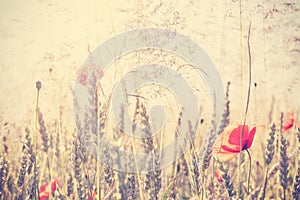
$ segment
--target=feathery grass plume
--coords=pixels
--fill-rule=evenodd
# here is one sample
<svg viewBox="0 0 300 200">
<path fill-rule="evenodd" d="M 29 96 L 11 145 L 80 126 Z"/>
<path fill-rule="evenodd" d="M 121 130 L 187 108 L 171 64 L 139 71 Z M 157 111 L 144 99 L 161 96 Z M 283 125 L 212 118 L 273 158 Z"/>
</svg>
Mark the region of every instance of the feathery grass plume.
<svg viewBox="0 0 300 200">
<path fill-rule="evenodd" d="M 98 124 L 96 120 L 97 120 L 98 106 L 98 99 L 97 82 L 97 78 L 95 74 L 95 71 L 93 71 L 92 74 L 91 78 L 90 78 L 88 86 L 89 100 L 90 106 L 89 110 L 93 121 L 91 121 L 91 124 L 94 124 L 95 122 L 95 127 Z M 97 131 L 96 129 L 92 131 Z"/>
<path fill-rule="evenodd" d="M 27 128 L 25 128 L 25 133 L 26 133 L 25 137 L 26 141 L 25 145 L 26 145 L 28 155 L 29 159 L 27 170 L 27 174 L 30 175 L 32 171 L 33 165 L 34 167 L 35 160 L 35 158 L 36 160 L 34 151 L 33 147 L 34 148 L 31 140 L 30 133 L 29 129 Z"/>
<path fill-rule="evenodd" d="M 202 178 L 201 182 L 202 186 L 201 187 L 202 189 L 201 194 L 202 192 L 202 196 L 204 196 L 205 180 L 206 176 L 206 171 L 208 168 L 211 162 L 212 152 L 214 142 L 215 144 L 217 134 L 216 131 L 216 124 L 214 120 L 212 120 L 212 125 L 208 135 L 205 142 L 204 150 L 204 154 L 202 160 L 202 169 L 201 167 L 202 174 L 201 172 Z"/>
<path fill-rule="evenodd" d="M 137 199 L 138 193 L 136 187 L 136 182 L 135 178 L 136 179 L 134 174 L 132 173 L 128 175 L 128 195 L 130 199 Z"/>
<path fill-rule="evenodd" d="M 94 186 L 96 179 L 96 174 L 97 164 L 98 164 L 96 159 L 92 159 L 92 157 L 90 154 L 88 157 L 88 163 L 85 163 L 85 175 L 84 173 L 87 188 L 88 190 L 88 195 L 92 197 L 93 196 L 95 192 L 94 190 Z"/>
<path fill-rule="evenodd" d="M 271 127 L 271 130 L 269 134 L 269 137 L 267 141 L 267 146 L 265 151 L 265 155 L 264 157 L 266 168 L 265 173 L 264 184 L 259 198 L 261 199 L 261 200 L 265 198 L 266 193 L 266 189 L 268 181 L 268 176 L 269 166 L 271 162 L 273 159 L 275 152 L 274 153 L 275 147 L 274 141 L 275 142 L 276 127 L 274 123 L 273 124 Z"/>
<path fill-rule="evenodd" d="M 112 167 L 113 163 L 113 159 L 109 151 L 110 145 L 109 143 L 108 146 L 101 147 L 104 155 L 104 163 L 107 163 L 103 165 L 104 175 L 104 179 L 108 186 L 107 188 L 110 190 L 113 184 L 115 175 L 115 172 Z"/>
<path fill-rule="evenodd" d="M 298 165 L 297 174 L 295 176 L 293 186 L 292 196 L 294 200 L 300 199 L 300 168 Z"/>
<path fill-rule="evenodd" d="M 64 165 L 64 159 L 60 156 L 62 155 L 61 150 L 61 139 L 62 135 L 61 131 L 61 125 L 60 118 L 62 117 L 59 117 L 59 122 L 55 123 L 55 136 L 54 134 L 55 140 L 54 138 L 55 142 L 53 149 L 54 155 L 52 159 L 53 159 L 53 163 L 55 163 L 54 169 L 56 174 L 60 174 L 63 173 Z M 54 174 L 53 175 L 54 177 Z"/>
<path fill-rule="evenodd" d="M 74 144 L 74 162 L 74 174 L 77 184 L 77 193 L 78 197 L 80 200 L 84 200 L 86 199 L 86 195 L 84 186 L 84 182 L 82 179 L 82 172 L 81 168 L 82 166 L 82 155 L 80 142 L 79 142 L 77 137 L 74 137 L 73 146 Z"/>
<path fill-rule="evenodd" d="M 222 179 L 227 190 L 229 198 L 230 197 L 236 197 L 236 191 L 235 191 L 233 183 L 231 181 L 232 178 L 231 177 L 228 173 L 228 169 L 225 166 L 222 161 L 215 159 L 221 172 L 223 172 Z"/>
<path fill-rule="evenodd" d="M 127 189 L 126 184 L 127 186 L 126 172 L 120 171 L 117 174 L 117 181 L 116 179 L 117 187 L 117 195 L 116 193 L 117 199 L 128 199 L 127 193 Z M 123 138 L 124 136 L 124 131 L 123 133 L 124 127 L 124 113 L 125 111 L 123 105 L 121 108 L 120 116 L 121 120 L 119 123 L 119 131 L 118 129 L 116 136 L 117 134 L 119 138 Z M 122 159 L 118 153 L 116 158 L 113 159 L 117 159 L 117 162 L 120 166 L 121 165 L 126 163 L 121 163 L 122 161 Z M 113 138 L 116 139 L 118 138 Z"/>
<path fill-rule="evenodd" d="M 46 153 L 48 153 L 49 145 L 49 140 L 45 124 L 42 113 L 39 110 L 38 114 L 38 118 L 39 128 L 40 126 L 39 131 L 41 135 L 43 147 L 43 151 Z"/>
<path fill-rule="evenodd" d="M 143 127 L 143 131 L 147 137 L 143 139 L 143 145 L 146 152 L 152 156 L 149 157 L 154 159 L 153 160 L 149 160 L 148 159 L 147 164 L 151 163 L 151 166 L 146 166 L 150 169 L 154 169 L 155 167 L 160 165 L 160 154 L 158 150 L 159 148 L 157 142 L 154 137 L 151 136 L 151 131 L 149 119 L 149 116 L 146 109 L 145 105 L 141 102 L 141 119 Z M 152 199 L 156 199 L 158 198 L 158 194 L 161 188 L 161 171 L 159 168 L 158 170 L 152 171 L 147 172 L 146 175 L 145 185 L 144 189 L 148 194 L 148 198 Z"/>
<path fill-rule="evenodd" d="M 165 199 L 172 199 L 177 200 L 175 199 L 180 199 L 178 188 L 176 187 L 177 183 L 177 177 L 174 177 L 173 180 L 172 179 L 168 189 L 169 190 L 168 195 L 169 196 Z"/>
<path fill-rule="evenodd" d="M 283 199 L 286 199 L 286 192 L 288 185 L 288 181 L 289 165 L 288 161 L 287 150 L 288 144 L 286 138 L 285 139 L 282 135 L 281 137 L 280 155 L 281 156 L 280 163 L 280 183 L 283 189 Z"/>
<path fill-rule="evenodd" d="M 159 192 L 162 186 L 162 182 L 161 175 L 162 170 L 160 168 L 159 170 L 155 170 L 154 173 L 154 196 L 157 197 L 158 197 Z M 158 151 L 155 151 L 154 154 L 154 161 L 156 166 L 160 166 L 160 156 Z"/>
<path fill-rule="evenodd" d="M 195 149 L 194 143 L 195 142 L 190 139 L 190 150 L 192 158 L 192 161 L 190 169 L 191 173 L 190 173 L 192 178 L 194 187 L 196 191 L 196 194 L 199 194 L 200 192 L 200 182 L 199 177 L 200 179 L 199 161 L 198 154 Z M 193 126 L 191 122 L 191 121 L 188 122 L 189 128 L 189 134 L 190 136 L 194 136 L 195 135 L 195 131 Z"/>
<path fill-rule="evenodd" d="M 158 195 L 162 185 L 161 180 L 161 169 L 158 169 L 152 172 L 148 172 L 146 175 L 146 176 L 149 182 L 150 180 L 152 186 L 148 192 L 150 200 L 151 199 L 158 199 Z M 160 153 L 158 150 L 157 143 L 155 140 L 155 148 L 151 153 L 153 157 L 153 162 L 155 166 L 160 166 Z"/>
<path fill-rule="evenodd" d="M 177 121 L 177 125 L 175 131 L 175 137 L 177 137 L 179 133 L 179 130 L 182 124 L 181 122 L 182 120 L 182 113 L 183 115 L 182 110 L 179 114 Z M 172 171 L 173 177 L 176 177 L 176 173 L 177 161 L 175 162 L 173 162 Z M 173 159 L 176 159 L 177 150 L 176 148 L 174 149 L 175 151 L 172 156 L 173 156 Z M 175 140 L 175 147 L 177 144 L 177 140 Z"/>
<path fill-rule="evenodd" d="M 37 199 L 37 194 L 38 188 L 36 179 L 37 179 L 36 175 L 37 177 L 36 173 L 33 173 L 30 177 L 28 183 L 26 195 L 27 198 L 25 199 Z"/>
<path fill-rule="evenodd" d="M 12 198 L 15 192 L 14 180 L 13 179 L 12 175 L 8 175 L 7 182 L 7 188 L 10 193 L 10 195 L 11 197 L 9 198 Z"/>
<path fill-rule="evenodd" d="M 42 113 L 39 110 L 38 112 L 38 119 L 39 127 L 39 131 L 41 135 L 43 147 L 43 150 L 46 154 L 46 161 L 48 172 L 48 176 L 50 182 L 51 180 L 51 170 L 49 158 L 48 154 L 49 146 L 49 140 L 45 123 L 43 117 Z M 43 175 L 42 176 L 43 178 Z"/>
<path fill-rule="evenodd" d="M 104 163 L 107 163 L 107 166 L 106 164 L 103 166 L 104 170 L 104 179 L 107 184 L 109 189 L 110 189 L 113 184 L 114 180 L 115 173 L 112 167 L 113 163 L 113 158 L 112 160 L 111 153 L 110 155 L 108 148 L 110 147 L 104 146 L 106 147 L 102 147 L 103 152 L 104 156 Z M 110 146 L 110 144 L 107 145 Z"/>
<path fill-rule="evenodd" d="M 27 145 L 23 144 L 22 149 L 22 156 L 19 170 L 17 184 L 17 199 L 22 199 L 24 198 L 23 195 L 24 184 L 25 180 L 27 164 L 27 158 L 28 158 L 26 146 Z"/>
<path fill-rule="evenodd" d="M 109 187 L 113 184 L 114 176 L 114 170 L 110 167 L 104 167 L 104 176 L 105 180 Z"/>
<path fill-rule="evenodd" d="M 141 109 L 140 102 L 139 98 L 136 98 L 136 103 L 135 110 L 133 118 L 132 132 L 134 133 L 136 128 L 137 122 L 137 120 L 139 116 L 141 113 Z"/>
<path fill-rule="evenodd" d="M 36 161 L 36 154 L 34 150 L 34 145 L 31 140 L 29 128 L 25 128 L 25 130 L 26 136 L 25 134 L 26 143 L 25 143 L 28 153 L 29 160 L 27 170 L 27 174 L 29 175 L 29 179 L 26 193 L 26 197 L 30 199 L 37 199 L 37 196 L 39 196 L 38 191 L 39 193 L 38 186 L 38 169 L 39 167 L 37 162 Z"/>
<path fill-rule="evenodd" d="M 186 158 L 187 157 L 183 154 L 178 160 L 177 169 L 177 174 L 179 178 L 180 176 L 180 186 L 179 186 L 181 191 L 180 193 L 180 197 L 183 199 L 189 199 L 192 195 L 192 184 L 190 184 L 190 179 L 189 175 L 190 173 L 188 164 Z"/>
<path fill-rule="evenodd" d="M 218 131 L 218 135 L 220 135 L 224 130 L 230 122 L 230 117 L 229 119 L 230 113 L 230 107 L 229 92 L 230 82 L 227 82 L 226 94 L 225 103 L 226 101 L 225 106 L 225 107 L 222 119 L 221 124 Z"/>
<path fill-rule="evenodd" d="M 133 173 L 128 173 L 127 176 L 127 188 L 128 198 L 131 199 L 137 199 L 138 195 L 137 178 L 135 174 Z M 133 159 L 132 154 L 130 154 L 129 160 L 128 164 L 130 169 L 133 169 L 134 167 L 134 163 L 130 161 L 134 160 Z"/>
<path fill-rule="evenodd" d="M 224 111 L 222 121 L 220 126 L 217 131 L 216 123 L 213 119 L 211 122 L 211 127 L 208 135 L 205 141 L 204 154 L 202 164 L 202 169 L 203 175 L 208 167 L 209 167 L 211 158 L 212 156 L 212 152 L 213 146 L 217 138 L 217 135 L 219 135 L 224 131 L 225 127 L 229 124 L 230 120 L 229 119 L 230 112 L 229 103 L 230 105 L 229 96 L 229 90 L 230 82 L 227 83 L 226 97 L 225 102 L 226 100 L 226 105 Z M 202 182 L 204 181 L 204 179 L 203 181 L 204 175 L 202 178 Z M 213 117 L 214 119 L 215 117 L 215 113 Z"/>
<path fill-rule="evenodd" d="M 276 138 L 276 146 L 275 153 L 276 157 L 275 155 L 276 160 L 279 164 L 278 171 L 280 167 L 281 150 L 280 152 L 281 140 L 281 139 L 283 131 L 283 121 L 284 115 L 282 111 L 280 114 L 280 118 L 279 131 L 277 131 Z M 276 195 L 277 196 L 281 196 L 281 194 L 282 192 L 280 187 L 277 187 L 275 191 Z M 281 176 L 276 176 L 277 180 L 275 180 L 275 184 L 276 182 L 277 184 L 281 182 L 280 177 Z"/>
<path fill-rule="evenodd" d="M 169 199 L 175 199 L 173 200 L 180 199 L 179 193 L 177 188 L 174 186 L 173 185 L 171 192 L 169 196 Z"/>
<path fill-rule="evenodd" d="M 193 155 L 192 159 L 193 173 L 194 180 L 196 188 L 196 194 L 199 194 L 200 192 L 200 179 L 199 181 L 200 174 L 198 164 L 198 160 L 197 156 Z"/>
<path fill-rule="evenodd" d="M 4 183 L 6 183 L 9 169 L 9 164 L 6 158 L 6 154 L 4 153 L 5 154 L 1 154 L 0 159 L 0 199 L 5 199 L 6 194 L 5 193 L 6 184 Z"/>
<path fill-rule="evenodd" d="M 168 190 L 167 191 L 163 193 L 163 199 L 179 199 L 179 192 L 177 189 L 177 180 L 180 174 L 178 172 L 178 159 L 176 159 L 174 163 L 173 161 L 172 172 L 172 179 L 168 186 Z M 181 125 L 182 125 L 181 120 L 182 122 L 182 110 L 179 114 L 179 116 L 177 122 L 177 126 L 175 130 L 175 137 L 177 137 L 179 133 L 178 130 L 179 130 Z M 177 152 L 176 147 L 175 149 L 174 156 L 173 154 L 174 159 L 176 158 L 175 156 Z M 175 146 L 177 141 L 178 140 L 175 140 Z"/>
<path fill-rule="evenodd" d="M 102 138 L 105 132 L 106 125 L 107 121 L 107 117 L 106 112 L 107 112 L 109 103 L 107 101 L 107 103 L 103 105 L 99 102 L 98 98 L 98 94 L 95 96 L 97 96 L 95 100 L 98 106 L 97 111 L 97 123 L 98 128 L 97 137 L 97 150 L 98 154 L 97 155 L 97 159 L 98 159 L 103 156 L 99 154 L 101 153 L 100 152 L 104 154 L 104 158 L 106 159 L 106 163 L 108 163 L 108 166 L 106 165 L 103 166 L 104 170 L 104 179 L 107 184 L 108 182 L 108 187 L 104 187 L 104 192 L 105 194 L 105 189 L 109 188 L 109 190 L 112 184 L 114 175 L 112 168 L 111 169 L 112 164 L 112 160 L 107 148 L 102 146 Z M 96 162 L 96 169 L 97 169 L 96 173 L 97 177 L 97 190 L 98 198 L 101 199 L 101 191 L 102 189 L 100 184 L 101 182 L 102 177 L 101 176 L 100 163 Z"/>
<path fill-rule="evenodd" d="M 2 137 L 3 145 L 3 152 L 6 154 L 8 154 L 8 148 L 7 141 L 7 137 L 5 136 Z"/>
<path fill-rule="evenodd" d="M 136 97 L 136 102 L 134 114 L 132 124 L 132 133 L 135 134 L 135 132 L 138 120 L 141 120 L 141 111 L 142 113 L 141 104 L 139 98 L 140 97 Z M 144 196 L 142 188 L 142 180 L 141 175 L 140 173 L 136 173 L 135 176 L 135 187 L 139 196 L 136 195 L 138 199 L 144 199 Z M 136 149 L 135 138 L 133 137 L 131 137 L 132 147 L 131 145 L 131 150 L 133 154 L 134 155 L 130 158 L 134 161 L 133 162 L 131 166 L 133 169 L 137 169 L 138 166 L 136 165 L 138 164 L 136 160 Z"/>
<path fill-rule="evenodd" d="M 126 173 L 121 171 L 117 172 L 117 181 L 116 179 L 117 188 L 116 186 L 117 191 L 116 198 L 119 199 L 128 199 L 127 194 L 127 190 L 126 186 L 127 184 Z"/>
<path fill-rule="evenodd" d="M 73 197 L 74 190 L 74 186 L 73 177 L 71 173 L 68 173 L 67 186 L 67 196 L 70 198 L 75 199 L 74 195 Z"/>
<path fill-rule="evenodd" d="M 294 200 L 300 199 L 300 160 L 298 160 L 298 165 L 297 172 L 294 179 L 293 186 L 292 196 Z M 297 135 L 298 139 L 298 147 L 299 147 L 298 151 L 299 153 L 300 147 L 300 128 L 299 126 Z"/>
<path fill-rule="evenodd" d="M 127 188 L 128 198 L 131 199 L 137 199 L 139 194 L 138 191 L 137 176 L 135 173 L 127 173 L 127 185 L 126 190 Z M 134 149 L 133 145 L 134 145 L 133 143 L 132 146 L 129 147 L 129 152 L 130 152 L 126 165 L 129 169 L 135 169 L 135 162 L 131 162 L 134 160 Z"/>
<path fill-rule="evenodd" d="M 50 151 L 54 149 L 54 138 L 53 134 L 50 134 L 49 141 L 49 145 Z M 56 123 L 54 123 L 54 126 L 56 126 Z M 51 132 L 51 131 L 52 130 L 48 131 Z"/>
<path fill-rule="evenodd" d="M 275 144 L 274 146 L 275 139 L 276 127 L 274 123 L 273 124 L 271 128 L 271 132 L 269 133 L 269 137 L 267 141 L 267 147 L 265 153 L 265 164 L 268 165 L 270 164 L 274 156 Z"/>
<path fill-rule="evenodd" d="M 98 104 L 99 104 L 98 100 L 97 81 L 96 73 L 94 70 L 91 77 L 88 81 L 89 81 L 88 87 L 89 99 L 88 97 L 89 103 L 89 104 L 85 113 L 85 122 L 84 120 L 85 126 L 85 131 L 89 134 L 90 130 L 93 135 L 94 138 L 97 138 L 97 146 L 98 144 L 98 139 L 100 139 L 98 133 L 99 135 L 99 129 L 98 110 Z"/>
<path fill-rule="evenodd" d="M 298 147 L 300 151 L 300 128 L 299 126 L 297 135 L 298 139 L 298 144 L 299 146 Z"/>
<path fill-rule="evenodd" d="M 86 142 L 86 132 L 88 129 L 88 127 L 86 127 L 88 123 L 83 124 L 86 126 L 84 128 L 82 127 L 81 122 L 77 113 L 75 117 L 75 122 L 77 130 L 77 134 L 74 134 L 73 137 L 73 148 L 74 152 L 76 147 L 78 150 L 77 152 L 79 157 L 81 158 L 83 163 L 86 163 L 87 161 L 87 156 L 86 149 L 85 147 L 81 145 L 81 143 L 85 144 Z M 85 113 L 85 119 L 88 119 L 87 113 Z M 76 102 L 75 105 L 76 107 Z"/>
<path fill-rule="evenodd" d="M 147 137 L 143 138 L 143 143 L 145 150 L 149 153 L 153 151 L 154 149 L 154 142 L 151 136 L 151 131 L 150 127 L 149 116 L 146 109 L 145 105 L 142 102 L 141 107 L 142 110 L 141 115 L 142 119 L 141 119 L 143 127 L 143 131 Z"/>
</svg>

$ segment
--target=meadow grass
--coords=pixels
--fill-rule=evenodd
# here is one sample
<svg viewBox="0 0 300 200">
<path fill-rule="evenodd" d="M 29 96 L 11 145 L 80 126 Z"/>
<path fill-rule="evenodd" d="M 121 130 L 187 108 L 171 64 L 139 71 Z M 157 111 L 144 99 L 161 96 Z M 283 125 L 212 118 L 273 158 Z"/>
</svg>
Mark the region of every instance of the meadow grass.
<svg viewBox="0 0 300 200">
<path fill-rule="evenodd" d="M 37 130 L 31 130 L 25 126 L 22 141 L 18 144 L 11 143 L 4 133 L 2 137 L 0 161 L 0 199 L 115 199 L 248 199 L 299 199 L 300 181 L 299 157 L 300 141 L 300 129 L 294 125 L 286 131 L 283 130 L 284 114 L 281 114 L 280 124 L 272 123 L 261 145 L 264 152 L 262 154 L 260 149 L 250 148 L 249 151 L 253 156 L 251 171 L 249 171 L 249 161 L 246 151 L 240 151 L 241 160 L 240 167 L 237 156 L 225 162 L 213 155 L 213 146 L 217 135 L 221 135 L 224 130 L 230 123 L 230 111 L 229 84 L 228 82 L 222 125 L 213 128 L 204 143 L 204 152 L 201 153 L 199 144 L 191 140 L 187 151 L 169 167 L 145 173 L 130 173 L 117 171 L 111 166 L 104 165 L 88 152 L 81 139 L 80 134 L 90 131 L 97 136 L 97 145 L 107 130 L 106 124 L 108 108 L 106 104 L 100 104 L 97 99 L 90 100 L 91 106 L 87 111 L 83 127 L 78 125 L 73 131 L 67 131 L 60 125 L 68 123 L 60 120 L 53 122 L 45 122 L 37 100 L 36 110 L 37 118 Z M 136 143 L 129 140 L 122 131 L 116 128 L 114 133 L 119 140 L 124 140 L 126 150 L 134 152 L 141 148 L 151 154 L 157 164 L 160 160 L 161 155 L 155 154 L 161 146 L 160 137 L 149 137 L 142 140 L 139 148 Z M 148 112 L 142 99 L 137 98 L 133 120 L 134 128 L 139 122 L 145 133 L 151 135 L 151 130 L 147 128 L 150 122 Z M 116 158 L 105 148 L 102 152 L 109 162 Z M 189 130 L 190 134 L 194 134 L 197 130 L 190 123 Z M 17 145 L 19 154 L 14 154 L 12 147 Z M 181 116 L 179 112 L 177 127 L 181 126 Z M 55 188 L 50 184 L 55 180 L 60 180 L 55 183 Z M 38 84 L 37 91 L 38 96 L 41 88 Z M 128 163 L 134 168 L 136 163 Z M 47 186 L 49 188 L 43 191 L 43 186 Z M 236 173 L 239 167 L 241 173 Z"/>
</svg>

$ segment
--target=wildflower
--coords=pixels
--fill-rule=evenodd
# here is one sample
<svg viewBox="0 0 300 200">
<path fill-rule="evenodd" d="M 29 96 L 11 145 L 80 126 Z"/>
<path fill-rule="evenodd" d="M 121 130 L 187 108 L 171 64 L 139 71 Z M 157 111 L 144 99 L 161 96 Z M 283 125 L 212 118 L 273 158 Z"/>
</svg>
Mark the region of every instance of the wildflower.
<svg viewBox="0 0 300 200">
<path fill-rule="evenodd" d="M 97 194 L 94 190 L 93 193 L 88 195 L 88 200 L 96 200 L 97 198 Z"/>
<path fill-rule="evenodd" d="M 287 121 L 282 124 L 282 127 L 283 131 L 287 131 L 293 127 L 295 119 L 294 121 L 294 113 L 292 112 L 288 112 L 287 117 Z"/>
<path fill-rule="evenodd" d="M 249 127 L 246 125 L 241 125 L 237 123 L 233 123 L 229 125 L 228 125 L 221 134 L 214 146 L 213 149 L 213 155 L 216 156 L 223 161 L 225 161 L 229 160 L 237 155 L 242 151 L 250 148 L 252 144 L 256 131 L 256 127 L 255 127 L 250 131 Z"/>
<path fill-rule="evenodd" d="M 59 179 L 54 179 L 51 184 L 49 183 L 47 183 L 41 186 L 40 189 L 40 200 L 47 200 L 51 194 L 57 190 L 57 186 L 60 186 L 61 185 L 61 181 L 60 183 Z"/>
</svg>

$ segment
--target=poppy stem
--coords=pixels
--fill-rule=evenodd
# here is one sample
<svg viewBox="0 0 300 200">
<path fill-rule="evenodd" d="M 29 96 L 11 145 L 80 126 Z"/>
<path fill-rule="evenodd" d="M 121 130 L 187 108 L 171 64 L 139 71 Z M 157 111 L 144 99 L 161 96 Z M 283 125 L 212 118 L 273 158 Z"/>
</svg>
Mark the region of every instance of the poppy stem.
<svg viewBox="0 0 300 200">
<path fill-rule="evenodd" d="M 248 153 L 250 163 L 249 168 L 248 175 L 247 190 L 248 195 L 249 194 L 250 186 L 250 181 L 251 173 L 252 163 L 252 159 L 249 151 L 247 150 L 249 149 L 246 149 L 247 155 Z"/>
</svg>

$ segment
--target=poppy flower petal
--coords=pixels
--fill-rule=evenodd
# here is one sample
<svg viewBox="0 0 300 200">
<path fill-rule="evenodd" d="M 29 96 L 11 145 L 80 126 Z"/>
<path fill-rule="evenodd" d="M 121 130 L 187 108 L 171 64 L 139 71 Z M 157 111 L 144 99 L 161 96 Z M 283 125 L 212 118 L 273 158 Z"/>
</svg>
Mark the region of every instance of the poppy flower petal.
<svg viewBox="0 0 300 200">
<path fill-rule="evenodd" d="M 227 126 L 221 134 L 214 145 L 212 150 L 212 154 L 217 158 L 223 161 L 227 161 L 238 155 L 241 151 L 247 149 L 251 146 L 256 132 L 256 128 L 254 127 L 249 133 L 249 126 L 245 125 L 241 125 L 240 123 L 236 122 L 237 123 L 232 123 Z M 242 142 L 242 144 L 239 143 Z M 241 139 L 242 136 L 242 141 Z"/>
<path fill-rule="evenodd" d="M 237 128 L 233 129 L 233 130 L 230 135 L 228 142 L 231 144 L 235 145 L 240 146 L 240 138 L 243 137 L 242 141 L 242 146 L 244 145 L 246 140 L 244 139 L 248 137 L 249 129 L 249 127 L 247 125 L 243 126 L 244 125 L 239 125 Z M 243 132 L 243 136 L 242 135 Z"/>
<path fill-rule="evenodd" d="M 232 159 L 237 156 L 239 152 L 235 153 L 222 151 L 223 152 L 215 153 L 214 155 L 216 158 L 224 162 L 225 162 Z"/>
<path fill-rule="evenodd" d="M 40 200 L 47 200 L 49 197 L 49 192 L 45 191 L 41 192 L 40 193 Z"/>
<path fill-rule="evenodd" d="M 45 185 L 40 186 L 40 192 L 44 192 L 45 191 L 47 186 L 49 185 L 47 184 L 43 184 Z"/>
<path fill-rule="evenodd" d="M 283 127 L 283 131 L 287 131 L 293 127 L 293 123 L 295 122 L 291 122 L 289 123 L 283 124 L 282 129 Z"/>
<path fill-rule="evenodd" d="M 283 131 L 287 131 L 293 127 L 295 119 L 294 121 L 294 114 L 293 112 L 289 112 L 287 115 L 287 121 L 282 125 Z"/>
<path fill-rule="evenodd" d="M 232 148 L 225 145 L 223 145 L 220 147 L 226 151 L 233 153 L 237 153 L 241 151 L 240 150 L 239 148 Z"/>
<path fill-rule="evenodd" d="M 248 138 L 247 149 L 251 147 L 254 137 L 254 136 L 256 132 L 256 127 L 254 127 L 250 132 Z"/>
<path fill-rule="evenodd" d="M 220 160 L 223 160 L 221 161 L 225 162 L 233 158 L 237 155 L 238 155 L 238 152 L 234 152 L 236 151 L 230 147 L 226 146 L 225 149 L 221 147 L 225 145 L 222 145 L 222 139 L 219 138 L 219 139 L 215 144 L 213 147 L 212 152 L 213 156 Z M 231 151 L 227 151 L 228 148 Z"/>
</svg>

